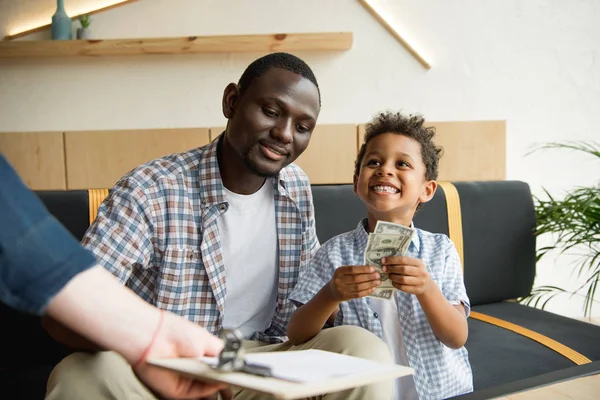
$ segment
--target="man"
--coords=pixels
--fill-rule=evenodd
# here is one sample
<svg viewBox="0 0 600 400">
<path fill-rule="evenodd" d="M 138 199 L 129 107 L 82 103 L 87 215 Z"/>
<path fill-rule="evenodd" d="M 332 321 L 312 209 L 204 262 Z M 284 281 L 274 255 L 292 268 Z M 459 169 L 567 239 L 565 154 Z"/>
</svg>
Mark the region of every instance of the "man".
<svg viewBox="0 0 600 400">
<path fill-rule="evenodd" d="M 99 210 L 98 216 L 83 240 L 84 245 L 95 252 L 101 264 L 148 302 L 198 323 L 216 335 L 224 328 L 238 328 L 250 342 L 246 344 L 262 351 L 316 348 L 384 361 L 392 360 L 387 346 L 374 335 L 365 330 L 354 327 L 331 328 L 301 346 L 292 346 L 285 338 L 286 327 L 294 308 L 288 297 L 302 268 L 307 268 L 310 259 L 318 248 L 310 183 L 303 171 L 292 163 L 307 147 L 320 111 L 320 93 L 314 73 L 301 59 L 286 53 L 274 53 L 258 59 L 248 66 L 237 84 L 231 83 L 225 89 L 222 101 L 223 114 L 228 120 L 226 129 L 216 140 L 204 147 L 154 160 L 133 170 L 119 181 Z M 134 377 L 127 365 L 107 352 L 93 355 L 77 353 L 63 360 L 55 369 L 49 383 L 47 399 L 89 398 L 155 398 Z M 384 398 L 392 396 L 392 381 L 333 395 L 329 398 Z M 58 340 L 74 345 L 57 327 L 50 330 Z M 254 394 L 242 391 L 235 398 L 248 398 Z"/>
</svg>

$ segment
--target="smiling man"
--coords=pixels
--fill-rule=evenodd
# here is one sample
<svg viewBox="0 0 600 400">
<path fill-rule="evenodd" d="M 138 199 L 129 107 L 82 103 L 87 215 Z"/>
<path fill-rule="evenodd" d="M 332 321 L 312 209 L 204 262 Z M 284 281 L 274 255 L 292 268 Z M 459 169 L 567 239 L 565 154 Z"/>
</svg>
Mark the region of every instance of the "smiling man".
<svg viewBox="0 0 600 400">
<path fill-rule="evenodd" d="M 261 58 L 249 65 L 237 84 L 231 83 L 225 88 L 222 101 L 223 114 L 228 121 L 225 131 L 207 146 L 154 160 L 131 171 L 118 182 L 99 209 L 98 216 L 84 237 L 83 244 L 95 253 L 100 263 L 146 301 L 200 324 L 214 334 L 219 334 L 223 328 L 238 328 L 249 341 L 245 345 L 259 351 L 283 351 L 313 348 L 343 353 L 391 363 L 391 356 L 385 343 L 367 330 L 349 326 L 327 329 L 301 346 L 292 346 L 284 335 L 294 308 L 288 297 L 297 282 L 300 270 L 306 269 L 318 248 L 310 183 L 303 171 L 292 163 L 307 148 L 320 111 L 320 93 L 314 73 L 301 59 L 286 53 L 274 53 Z M 66 358 L 54 369 L 48 385 L 47 399 L 98 398 L 155 399 L 154 395 L 139 382 L 126 362 L 110 352 L 76 353 Z M 324 398 L 353 399 L 390 399 L 393 381 L 328 395 Z M 79 350 L 101 350 L 92 344 L 82 342 L 56 323 L 48 323 L 48 330 L 58 340 Z M 250 398 L 255 394 L 244 391 L 236 393 L 236 398 Z"/>
</svg>

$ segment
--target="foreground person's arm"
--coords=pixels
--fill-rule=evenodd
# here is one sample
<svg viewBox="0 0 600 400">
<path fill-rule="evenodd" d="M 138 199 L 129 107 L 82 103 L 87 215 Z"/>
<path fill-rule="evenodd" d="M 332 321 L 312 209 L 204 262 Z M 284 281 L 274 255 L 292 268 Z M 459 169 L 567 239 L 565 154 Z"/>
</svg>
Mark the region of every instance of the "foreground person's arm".
<svg viewBox="0 0 600 400">
<path fill-rule="evenodd" d="M 161 369 L 151 367 L 143 361 L 148 357 L 190 357 L 219 354 L 222 345 L 221 341 L 200 327 L 188 321 L 169 313 L 164 313 L 148 304 L 119 283 L 110 273 L 99 267 L 94 267 L 96 260 L 92 253 L 82 248 L 79 243 L 56 219 L 52 217 L 37 196 L 26 187 L 4 157 L 0 154 L 0 301 L 13 308 L 26 313 L 40 315 L 47 313 L 61 323 L 103 347 L 118 352 L 128 361 L 136 364 L 135 372 L 144 383 L 161 395 L 172 398 L 198 398 L 214 392 L 220 387 L 201 383 Z"/>
<path fill-rule="evenodd" d="M 145 302 L 131 291 L 123 286 L 108 272 L 101 267 L 95 267 L 78 275 L 67 284 L 50 303 L 47 309 L 47 313 L 62 324 L 88 338 L 102 347 L 116 351 L 135 367 L 135 372 L 142 381 L 160 394 L 173 398 L 195 398 L 205 396 L 218 390 L 223 386 L 212 385 L 186 378 L 180 375 L 144 364 L 145 359 L 155 357 L 180 357 L 217 356 L 222 348 L 222 341 L 208 332 L 203 328 L 174 314 L 166 312 L 161 316 L 161 311 Z"/>
</svg>

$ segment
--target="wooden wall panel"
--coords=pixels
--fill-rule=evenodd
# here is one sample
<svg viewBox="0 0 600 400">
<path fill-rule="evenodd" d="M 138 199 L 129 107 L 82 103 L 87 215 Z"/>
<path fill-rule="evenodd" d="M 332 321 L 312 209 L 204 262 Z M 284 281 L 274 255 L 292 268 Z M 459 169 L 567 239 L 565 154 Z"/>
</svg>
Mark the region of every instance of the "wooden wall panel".
<svg viewBox="0 0 600 400">
<path fill-rule="evenodd" d="M 311 140 L 309 145 L 305 152 L 295 161 L 306 173 L 312 183 L 317 184 L 332 183 L 330 184 L 353 183 L 353 167 L 357 152 L 357 128 L 355 124 L 332 124 L 330 125 L 318 125 L 313 132 Z"/>
<path fill-rule="evenodd" d="M 431 122 L 427 124 L 436 128 L 436 143 L 444 148 L 444 154 L 440 162 L 440 171 L 438 180 L 445 181 L 471 181 L 494 180 L 504 180 L 506 176 L 506 121 L 460 121 L 458 122 Z M 358 139 L 361 144 L 364 137 L 364 125 L 360 124 L 358 128 Z"/>
<path fill-rule="evenodd" d="M 28 187 L 33 190 L 61 190 L 66 189 L 66 180 L 64 156 L 64 140 L 62 132 L 6 132 L 0 134 L 0 151 L 14 168 Z"/>
<path fill-rule="evenodd" d="M 225 126 L 220 126 L 222 127 L 211 127 L 209 130 L 209 138 L 211 142 L 215 139 L 225 130 Z"/>
<path fill-rule="evenodd" d="M 209 130 L 205 128 L 191 128 L 189 129 L 169 129 L 69 132 L 65 133 L 65 146 L 67 173 L 67 188 L 72 189 L 95 188 L 109 188 L 126 173 L 139 165 L 156 158 L 173 153 L 187 150 L 207 144 L 209 140 Z"/>
<path fill-rule="evenodd" d="M 357 135 L 358 133 L 357 142 L 357 152 L 359 151 L 360 147 L 361 146 L 364 139 L 365 131 L 365 124 L 359 124 L 357 127 Z"/>
<path fill-rule="evenodd" d="M 470 121 L 468 122 L 434 122 L 430 124 L 436 127 L 436 143 L 444 148 L 444 154 L 440 161 L 440 169 L 439 180 L 446 181 L 465 181 L 502 180 L 506 179 L 506 121 Z"/>
<path fill-rule="evenodd" d="M 223 127 L 205 128 L 105 131 L 60 132 L 0 133 L 0 150 L 15 167 L 28 186 L 34 190 L 100 188 L 110 187 L 122 176 L 136 166 L 155 158 L 203 145 L 214 139 L 223 131 Z M 505 180 L 506 160 L 506 121 L 468 121 L 463 122 L 430 122 L 437 130 L 437 143 L 444 147 L 445 153 L 441 161 L 439 180 L 459 181 L 478 180 Z M 342 124 L 338 125 L 318 125 L 307 150 L 296 162 L 307 174 L 312 183 L 351 183 L 355 156 L 364 134 L 364 125 Z"/>
</svg>

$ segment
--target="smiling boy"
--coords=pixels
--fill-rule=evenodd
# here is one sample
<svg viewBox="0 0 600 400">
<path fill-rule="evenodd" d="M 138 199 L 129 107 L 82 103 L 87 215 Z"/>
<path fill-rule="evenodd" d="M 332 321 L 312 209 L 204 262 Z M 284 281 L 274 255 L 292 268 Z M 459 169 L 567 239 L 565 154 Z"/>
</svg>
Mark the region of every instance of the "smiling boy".
<svg viewBox="0 0 600 400">
<path fill-rule="evenodd" d="M 355 230 L 333 237 L 319 249 L 308 269 L 304 270 L 290 298 L 299 307 L 292 316 L 287 331 L 290 341 L 295 344 L 303 343 L 318 334 L 324 326 L 357 325 L 369 330 L 384 340 L 390 347 L 395 363 L 415 368 L 415 375 L 396 380 L 395 399 L 441 399 L 473 391 L 472 374 L 465 345 L 468 334 L 467 318 L 471 309 L 464 285 L 460 259 L 453 244 L 446 235 L 427 232 L 416 228 L 406 256 L 400 257 L 390 256 L 383 259 L 383 269 L 396 289 L 392 301 L 366 297 L 381 284 L 381 277 L 372 266 L 362 265 L 369 232 L 373 232 L 378 220 L 411 226 L 415 211 L 433 197 L 436 191 L 439 160 L 442 150 L 432 141 L 436 130 L 424 126 L 424 118 L 387 112 L 379 114 L 367 125 L 365 138 L 355 162 L 354 191 L 366 206 L 367 218 L 361 221 Z"/>
</svg>

